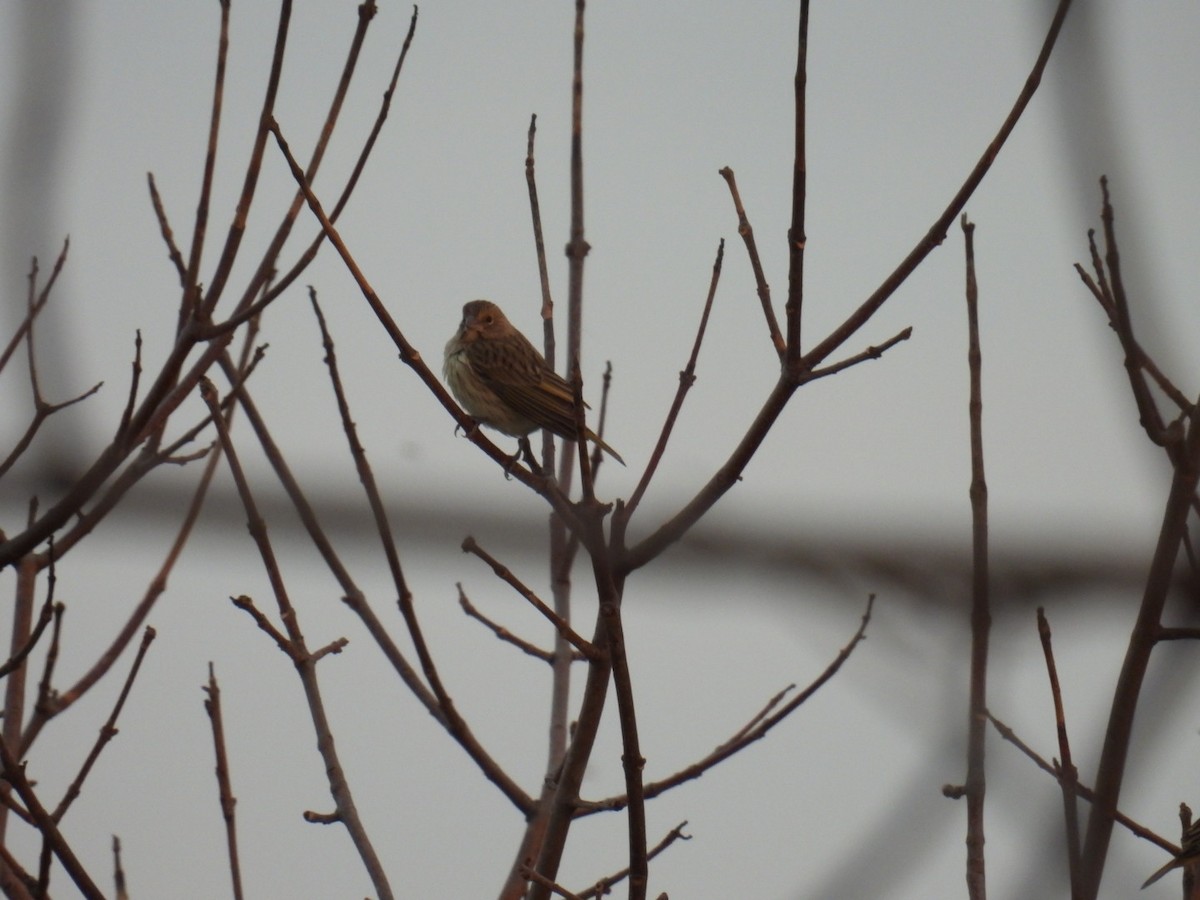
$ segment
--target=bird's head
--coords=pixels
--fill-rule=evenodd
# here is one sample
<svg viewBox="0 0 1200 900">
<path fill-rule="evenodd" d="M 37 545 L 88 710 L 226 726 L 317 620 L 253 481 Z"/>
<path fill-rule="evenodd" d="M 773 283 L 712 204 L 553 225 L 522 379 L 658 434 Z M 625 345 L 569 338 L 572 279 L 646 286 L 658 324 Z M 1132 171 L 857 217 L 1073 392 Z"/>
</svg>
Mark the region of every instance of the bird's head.
<svg viewBox="0 0 1200 900">
<path fill-rule="evenodd" d="M 499 307 L 488 300 L 474 300 L 465 304 L 459 330 L 459 337 L 465 344 L 481 339 L 492 339 L 505 336 L 511 331 L 512 327 Z"/>
</svg>

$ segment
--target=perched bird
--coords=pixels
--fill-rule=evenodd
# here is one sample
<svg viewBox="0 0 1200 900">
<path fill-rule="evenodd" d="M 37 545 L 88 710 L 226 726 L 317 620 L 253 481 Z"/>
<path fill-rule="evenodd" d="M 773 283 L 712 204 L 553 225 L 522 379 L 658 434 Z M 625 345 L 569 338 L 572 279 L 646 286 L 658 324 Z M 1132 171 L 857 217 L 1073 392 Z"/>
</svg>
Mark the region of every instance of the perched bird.
<svg viewBox="0 0 1200 900">
<path fill-rule="evenodd" d="M 1173 869 L 1200 862 L 1200 818 L 1189 826 L 1183 835 L 1181 852 L 1169 862 L 1152 874 L 1142 885 L 1143 890 L 1160 879 Z"/>
<path fill-rule="evenodd" d="M 498 306 L 486 300 L 475 300 L 465 304 L 459 329 L 445 346 L 443 374 L 450 389 L 464 409 L 478 421 L 508 435 L 522 439 L 536 429 L 544 429 L 560 437 L 576 439 L 575 408 L 572 386 L 550 368 L 543 357 L 523 334 L 510 323 Z M 622 457 L 588 428 L 584 435 L 624 466 Z"/>
</svg>

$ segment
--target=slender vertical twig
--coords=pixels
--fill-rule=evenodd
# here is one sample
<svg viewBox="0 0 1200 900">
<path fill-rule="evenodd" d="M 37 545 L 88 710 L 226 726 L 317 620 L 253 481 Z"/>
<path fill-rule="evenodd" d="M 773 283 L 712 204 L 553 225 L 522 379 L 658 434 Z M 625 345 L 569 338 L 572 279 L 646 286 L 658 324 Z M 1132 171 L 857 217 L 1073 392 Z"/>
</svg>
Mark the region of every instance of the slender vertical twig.
<svg viewBox="0 0 1200 900">
<path fill-rule="evenodd" d="M 967 838 L 967 883 L 971 900 L 983 900 L 987 897 L 984 846 L 984 806 L 986 787 L 985 762 L 985 741 L 987 730 L 987 665 L 991 617 L 989 600 L 987 490 L 984 468 L 982 427 L 981 355 L 978 320 L 978 290 L 975 269 L 973 238 L 974 227 L 964 215 L 962 219 L 966 252 L 966 296 L 968 317 L 970 390 L 969 409 L 970 428 L 972 535 L 973 540 L 970 693 L 966 792 L 968 811 Z"/>
<path fill-rule="evenodd" d="M 208 218 L 219 139 L 229 41 L 230 0 L 220 0 L 221 13 L 216 66 L 208 139 L 199 197 L 186 270 L 182 275 L 183 298 L 180 305 L 178 332 L 182 333 L 186 325 L 194 317 L 199 300 L 199 271 L 207 232 Z M 152 200 L 156 192 L 151 178 Z"/>
<path fill-rule="evenodd" d="M 225 828 L 233 895 L 236 900 L 243 899 L 236 829 L 235 807 L 237 802 L 232 790 L 225 739 L 219 687 L 212 662 L 209 662 L 209 681 L 203 688 L 206 694 L 204 706 L 210 720 L 213 737 L 220 805 Z"/>
<path fill-rule="evenodd" d="M 553 302 L 551 293 L 535 171 L 535 161 L 534 150 L 537 115 L 532 114 L 527 135 L 527 149 L 525 163 L 526 179 L 529 198 L 536 257 L 541 291 L 541 315 L 543 322 L 543 356 L 552 371 L 556 366 L 556 344 L 553 317 Z M 553 435 L 543 429 L 542 434 L 542 465 L 545 472 L 553 472 L 555 467 L 555 445 Z"/>
<path fill-rule="evenodd" d="M 576 397 L 581 394 L 579 380 L 582 362 L 581 348 L 584 263 L 590 247 L 585 238 L 582 145 L 582 129 L 584 22 L 585 0 L 576 0 L 573 45 L 572 109 L 569 174 L 570 182 L 570 214 L 569 237 L 566 247 L 568 262 L 568 323 L 566 365 L 568 380 L 574 382 Z M 579 464 L 586 467 L 586 441 L 577 440 Z M 569 453 L 564 453 L 564 484 L 570 476 Z M 581 478 L 590 479 L 590 469 L 586 474 L 581 472 Z"/>
<path fill-rule="evenodd" d="M 787 363 L 795 366 L 801 358 L 801 326 L 803 295 L 803 267 L 806 242 L 805 217 L 807 165 L 806 158 L 806 73 L 809 9 L 809 0 L 802 0 L 799 13 L 797 66 L 794 81 L 794 136 L 791 222 L 788 231 L 789 262 L 788 293 L 786 305 L 787 321 Z"/>
<path fill-rule="evenodd" d="M 203 318 L 211 316 L 224 290 L 245 233 L 250 209 L 262 169 L 262 164 L 269 132 L 268 124 L 271 120 L 280 84 L 292 8 L 292 0 L 282 0 L 267 84 L 262 103 L 258 126 L 243 180 L 243 185 L 236 206 L 234 217 L 226 234 L 226 239 L 202 303 L 198 304 L 199 315 Z"/>
<path fill-rule="evenodd" d="M 1079 893 L 1080 832 L 1077 796 L 1078 772 L 1073 762 L 1066 725 L 1064 706 L 1052 647 L 1051 630 L 1043 608 L 1039 607 L 1037 611 L 1038 631 L 1045 659 L 1054 709 L 1060 756 L 1060 772 L 1058 780 L 1063 796 L 1065 827 L 1072 900 L 1077 900 Z"/>
<path fill-rule="evenodd" d="M 125 873 L 121 861 L 121 847 L 119 837 L 114 834 L 112 840 L 114 884 L 116 900 L 128 900 L 128 896 Z"/>
</svg>

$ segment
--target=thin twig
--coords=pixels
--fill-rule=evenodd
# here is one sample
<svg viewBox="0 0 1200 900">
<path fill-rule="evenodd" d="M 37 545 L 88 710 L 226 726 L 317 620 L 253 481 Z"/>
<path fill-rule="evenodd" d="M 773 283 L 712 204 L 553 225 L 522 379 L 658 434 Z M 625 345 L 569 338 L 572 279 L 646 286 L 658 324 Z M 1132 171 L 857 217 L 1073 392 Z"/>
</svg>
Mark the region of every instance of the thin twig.
<svg viewBox="0 0 1200 900">
<path fill-rule="evenodd" d="M 989 711 L 987 717 L 1002 738 L 1010 743 L 1040 768 L 1057 780 L 1063 777 L 1061 768 L 1048 762 L 1019 738 L 1014 730 Z M 1173 854 L 1177 854 L 1180 848 L 1155 833 L 1118 810 L 1116 810 L 1112 819 L 1137 837 L 1148 841 Z M 1077 796 L 1090 803 L 1095 803 L 1095 792 L 1083 783 L 1076 782 L 1075 789 Z"/>
<path fill-rule="evenodd" d="M 556 363 L 556 343 L 553 316 L 553 302 L 549 279 L 544 237 L 536 182 L 534 150 L 537 114 L 532 114 L 528 131 L 525 165 L 526 179 L 529 196 L 532 225 L 541 292 L 541 317 L 543 321 L 543 356 L 549 368 L 554 371 Z M 551 473 L 555 467 L 555 442 L 549 431 L 542 430 L 542 468 Z"/>
<path fill-rule="evenodd" d="M 114 834 L 112 840 L 113 861 L 114 875 L 114 886 L 117 900 L 128 900 L 128 895 L 124 870 L 121 861 L 121 847 L 119 837 Z"/>
<path fill-rule="evenodd" d="M 478 621 L 493 633 L 497 639 L 510 644 L 516 647 L 526 654 L 549 664 L 553 665 L 556 659 L 556 653 L 544 649 L 514 635 L 510 630 L 489 618 L 477 609 L 470 601 L 462 587 L 460 582 L 456 586 L 458 593 L 460 606 L 466 615 Z M 581 661 L 585 659 L 582 653 L 574 652 L 572 656 Z"/>
<path fill-rule="evenodd" d="M 1192 403 L 1166 376 L 1133 336 L 1128 336 L 1129 343 L 1126 349 L 1130 349 L 1137 355 L 1138 363 L 1178 409 L 1184 412 L 1190 410 Z M 1097 278 L 1094 278 L 1077 262 L 1074 267 L 1084 284 L 1105 312 L 1111 326 L 1116 331 L 1116 313 L 1112 305 L 1111 296 L 1103 292 L 1108 289 L 1102 266 L 1098 269 Z M 1094 230 L 1089 230 L 1088 234 L 1093 253 L 1095 257 Z"/>
<path fill-rule="evenodd" d="M 994 137 L 947 206 L 909 253 L 883 282 L 847 319 L 797 362 L 799 371 L 810 370 L 819 365 L 870 319 L 931 252 L 943 242 L 949 229 L 992 166 L 1038 88 L 1072 1 L 1060 0 L 1058 4 L 1039 53 L 1013 106 Z"/>
<path fill-rule="evenodd" d="M 986 882 L 984 816 L 986 785 L 985 751 L 987 696 L 987 670 L 991 621 L 989 587 L 988 530 L 988 493 L 985 475 L 982 430 L 982 396 L 981 353 L 978 316 L 978 294 L 973 243 L 974 227 L 964 214 L 962 218 L 966 260 L 966 299 L 969 337 L 968 362 L 970 386 L 969 411 L 971 476 L 970 495 L 972 519 L 972 591 L 970 687 L 966 789 L 967 807 L 966 874 L 969 896 L 974 900 L 986 899 Z"/>
<path fill-rule="evenodd" d="M 1051 630 L 1043 608 L 1039 607 L 1037 611 L 1038 632 L 1046 662 L 1047 671 L 1055 713 L 1055 718 L 1061 763 L 1059 781 L 1063 797 L 1066 841 L 1067 839 L 1068 866 L 1073 898 L 1078 896 L 1080 846 L 1080 832 L 1077 799 L 1078 772 L 1073 762 L 1066 725 L 1064 706 L 1053 652 Z"/>
<path fill-rule="evenodd" d="M 794 138 L 791 218 L 787 235 L 789 252 L 788 294 L 785 306 L 787 317 L 787 362 L 793 367 L 802 356 L 801 338 L 803 294 L 803 267 L 806 244 L 805 217 L 807 190 L 806 123 L 807 48 L 808 44 L 809 0 L 802 0 L 798 24 L 797 53 L 797 65 L 794 80 Z"/>
<path fill-rule="evenodd" d="M 14 604 L 11 616 L 10 656 L 16 656 L 29 641 L 32 634 L 32 624 L 37 575 L 39 568 L 37 559 L 28 555 L 20 561 L 17 567 Z M 5 688 L 3 722 L 0 726 L 0 742 L 10 748 L 19 748 L 21 731 L 25 716 L 28 666 L 19 666 L 9 675 Z M 39 698 L 49 693 L 49 683 L 58 652 L 58 629 L 56 625 L 46 657 L 43 678 L 38 690 Z"/>
<path fill-rule="evenodd" d="M 912 331 L 911 326 L 905 328 L 879 346 L 871 345 L 859 353 L 838 362 L 814 370 L 806 377 L 809 382 L 834 374 L 866 361 L 880 359 L 885 352 L 900 342 L 910 339 Z"/>
<path fill-rule="evenodd" d="M 261 173 L 269 129 L 267 123 L 271 120 L 280 84 L 292 8 L 292 0 L 282 0 L 267 83 L 258 119 L 259 123 L 246 167 L 242 187 L 224 244 L 203 300 L 198 299 L 195 317 L 203 321 L 211 318 L 231 273 L 245 232 L 250 210 Z M 204 236 L 199 227 L 193 237 L 192 258 L 198 258 L 197 246 Z M 215 153 L 215 120 L 210 135 L 209 153 Z M 214 99 L 214 121 L 219 113 L 219 99 Z M 202 203 L 198 208 L 198 223 L 200 210 L 207 201 L 207 197 L 202 194 Z M 217 85 L 216 98 L 220 96 L 221 84 Z M 189 285 L 193 283 L 194 276 L 189 278 Z M 250 288 L 257 293 L 257 285 Z"/>
<path fill-rule="evenodd" d="M 730 191 L 738 219 L 738 232 L 745 244 L 755 280 L 757 291 L 763 311 L 771 341 L 778 355 L 782 358 L 787 350 L 786 342 L 780 330 L 771 300 L 769 288 L 758 251 L 752 228 L 742 202 L 733 170 L 727 166 L 719 170 L 719 174 L 724 178 Z"/>
<path fill-rule="evenodd" d="M 213 738 L 220 806 L 225 827 L 233 895 L 236 900 L 242 900 L 243 896 L 236 831 L 235 809 L 237 800 L 232 790 L 226 747 L 220 698 L 220 692 L 213 665 L 209 662 L 209 681 L 203 688 L 206 694 L 204 706 L 210 720 Z"/>
<path fill-rule="evenodd" d="M 487 564 L 496 576 L 509 585 L 523 597 L 542 615 L 553 625 L 558 633 L 588 659 L 595 660 L 599 658 L 596 648 L 571 628 L 570 624 L 559 616 L 505 566 L 480 546 L 471 535 L 463 540 L 461 548 L 464 553 L 472 554 Z"/>
<path fill-rule="evenodd" d="M 1166 427 L 1149 388 L 1136 347 L 1128 301 L 1121 274 L 1119 251 L 1115 235 L 1114 214 L 1108 190 L 1107 178 L 1102 177 L 1100 181 L 1103 199 L 1102 208 L 1102 218 L 1105 240 L 1105 261 L 1110 282 L 1114 326 L 1125 353 L 1124 364 L 1141 423 L 1148 436 L 1157 445 L 1166 446 L 1168 440 Z"/>
<path fill-rule="evenodd" d="M 611 895 L 613 888 L 629 875 L 629 869 L 626 868 L 599 880 L 594 886 L 579 892 L 577 896 L 583 900 Z M 659 855 L 677 840 L 690 840 L 691 836 L 683 833 L 683 829 L 688 824 L 686 820 L 681 822 L 667 833 L 660 842 L 648 851 L 648 860 L 652 860 Z"/>
<path fill-rule="evenodd" d="M 521 872 L 527 879 L 539 887 L 567 900 L 580 900 L 579 896 L 558 884 L 551 879 L 542 875 L 532 868 L 524 867 Z"/>
<path fill-rule="evenodd" d="M 117 733 L 116 722 L 124 706 L 150 645 L 155 638 L 157 632 L 151 627 L 147 627 L 126 679 L 110 714 L 76 776 L 69 786 L 60 802 L 52 814 L 55 822 L 60 822 L 71 805 L 81 792 L 82 786 L 102 751 Z"/>
<path fill-rule="evenodd" d="M 402 45 L 388 86 L 383 93 L 380 107 L 373 125 L 352 170 L 330 214 L 330 221 L 336 222 L 348 204 L 373 150 L 387 118 L 403 66 L 413 39 L 417 22 L 418 8 L 414 5 L 408 31 Z M 325 233 L 322 229 L 313 239 L 309 245 L 293 265 L 263 296 L 253 307 L 247 307 L 238 316 L 254 315 L 284 292 L 302 273 L 315 257 L 320 247 L 325 242 Z M 372 1 L 359 6 L 360 17 L 369 19 L 368 11 L 373 16 L 376 7 Z"/>
<path fill-rule="evenodd" d="M 41 636 L 56 614 L 61 616 L 63 609 L 63 605 L 53 603 L 51 590 L 44 602 L 37 621 L 25 643 L 0 667 L 0 679 L 7 676 L 21 665 L 38 642 Z"/>
<path fill-rule="evenodd" d="M 173 230 L 170 225 L 161 196 L 158 190 L 154 176 L 152 172 L 147 172 L 148 188 L 155 217 L 159 225 L 160 231 L 168 252 L 168 257 L 175 268 L 180 280 L 181 288 L 187 288 L 187 269 L 180 250 L 175 242 Z"/>
<path fill-rule="evenodd" d="M 646 784 L 644 790 L 646 799 L 650 799 L 686 782 L 700 777 L 710 769 L 766 736 L 773 728 L 789 716 L 834 677 L 858 645 L 865 637 L 875 598 L 873 594 L 868 597 L 867 605 L 858 627 L 853 636 L 821 674 L 774 714 L 764 715 L 766 710 L 757 713 L 750 726 L 745 726 L 703 758 L 663 779 Z M 628 801 L 625 796 L 617 796 L 580 805 L 579 816 L 623 808 Z M 781 698 L 779 693 L 767 703 L 767 709 L 775 707 Z M 790 685 L 784 692 L 792 690 Z"/>
<path fill-rule="evenodd" d="M 690 356 L 684 368 L 679 374 L 679 384 L 655 446 L 644 471 L 631 497 L 614 517 L 614 531 L 619 527 L 622 534 L 628 519 L 633 515 L 658 468 L 687 393 L 695 382 L 695 371 L 699 353 L 706 331 L 723 264 L 724 239 L 720 240 L 716 254 L 708 290 Z"/>
<path fill-rule="evenodd" d="M 40 802 L 25 774 L 25 766 L 14 757 L 7 741 L 0 741 L 0 765 L 3 771 L 3 777 L 18 795 L 47 846 L 57 858 L 81 894 L 89 900 L 104 900 L 104 896 L 63 837 L 53 817 Z"/>
<path fill-rule="evenodd" d="M 38 296 L 31 308 L 27 308 L 26 315 L 5 348 L 0 354 L 0 372 L 4 369 L 14 352 L 24 339 L 27 331 L 32 325 L 33 321 L 45 306 L 49 299 L 51 291 L 65 263 L 69 247 L 69 238 L 66 238 L 57 258 L 50 277 Z M 32 271 L 37 272 L 38 262 L 36 256 L 31 263 Z"/>
</svg>

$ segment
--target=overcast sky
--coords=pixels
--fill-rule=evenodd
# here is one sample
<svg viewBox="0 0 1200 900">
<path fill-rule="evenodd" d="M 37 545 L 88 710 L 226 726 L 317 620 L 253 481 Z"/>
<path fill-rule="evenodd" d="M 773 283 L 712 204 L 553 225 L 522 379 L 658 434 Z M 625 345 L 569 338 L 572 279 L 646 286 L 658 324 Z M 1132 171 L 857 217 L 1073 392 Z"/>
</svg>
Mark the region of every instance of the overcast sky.
<svg viewBox="0 0 1200 900">
<path fill-rule="evenodd" d="M 705 524 L 745 538 L 746 553 L 650 569 L 630 581 L 626 602 L 649 777 L 660 777 L 720 744 L 783 685 L 811 680 L 852 634 L 869 590 L 881 595 L 870 637 L 835 681 L 771 737 L 700 781 L 649 805 L 652 841 L 686 818 L 693 837 L 652 864 L 651 890 L 676 897 L 962 896 L 965 808 L 939 796 L 941 784 L 961 780 L 966 698 L 964 583 L 908 592 L 882 574 L 818 579 L 766 561 L 765 537 L 817 558 L 842 538 L 884 548 L 969 548 L 966 337 L 961 230 L 957 229 L 836 358 L 913 327 L 913 337 L 879 359 L 800 390 L 744 476 Z M 1087 228 L 1099 227 L 1099 176 L 1110 177 L 1127 284 L 1141 341 L 1188 396 L 1197 394 L 1196 232 L 1200 6 L 1183 2 L 1079 2 L 1028 112 L 966 211 L 976 225 L 991 526 L 998 553 L 1149 561 L 1170 472 L 1138 426 L 1115 337 L 1071 266 L 1087 260 Z M 606 436 L 631 465 L 603 469 L 605 497 L 627 497 L 637 482 L 685 364 L 721 237 L 726 261 L 695 385 L 633 535 L 645 534 L 694 494 L 734 448 L 778 374 L 721 166 L 734 168 L 780 317 L 786 289 L 796 3 L 592 4 L 585 54 L 586 277 L 583 377 L 594 408 L 605 361 L 615 370 Z M 57 400 L 104 381 L 103 391 L 57 423 L 55 453 L 80 466 L 103 447 L 125 400 L 136 329 L 145 336 L 147 367 L 160 362 L 174 325 L 178 286 L 147 197 L 146 172 L 153 172 L 180 244 L 187 240 L 201 176 L 218 30 L 217 4 L 0 4 L 1 276 L 10 330 L 21 313 L 30 256 L 48 266 L 68 233 L 71 257 L 45 328 L 42 374 Z M 228 889 L 201 684 L 213 659 L 224 688 L 249 896 L 365 896 L 371 889 L 343 832 L 299 820 L 330 805 L 293 670 L 226 598 L 237 593 L 271 601 L 240 517 L 211 516 L 151 621 L 161 633 L 111 746 L 64 829 L 98 876 L 108 872 L 108 835 L 122 835 L 132 897 L 217 897 Z M 538 114 L 537 174 L 555 300 L 565 312 L 572 3 L 427 2 L 386 126 L 341 229 L 365 274 L 412 343 L 436 369 L 466 300 L 487 296 L 536 339 L 540 296 L 523 165 L 530 114 Z M 460 616 L 455 581 L 500 619 L 545 638 L 537 621 L 457 550 L 463 534 L 505 549 L 539 590 L 545 587 L 540 539 L 522 546 L 511 525 L 541 522 L 545 504 L 482 457 L 397 357 L 341 263 L 328 249 L 262 322 L 269 350 L 252 387 L 290 461 L 325 502 L 358 505 L 304 286 L 312 283 L 325 306 L 364 443 L 396 509 L 437 518 L 438 530 L 400 548 L 457 701 L 528 791 L 542 775 L 545 674 Z M 810 28 L 805 341 L 810 348 L 888 276 L 947 203 L 1009 110 L 1039 49 L 1052 4 L 927 2 L 814 4 Z M 492 897 L 516 849 L 522 821 L 397 684 L 301 538 L 287 564 L 314 645 L 346 634 L 351 648 L 321 666 L 352 785 L 399 896 Z M 1055 633 L 1084 779 L 1094 773 L 1099 736 L 1139 590 L 1137 581 L 1068 596 L 1009 596 L 1021 614 L 998 622 L 993 663 L 995 712 L 1012 716 L 1047 757 L 1056 753 L 1031 608 L 1061 602 Z M 1066 872 L 1036 854 L 1058 838 L 1057 790 L 1008 746 L 992 742 L 988 851 L 994 897 L 1063 896 Z M 59 573 L 81 669 L 148 583 L 170 541 L 171 516 L 147 522 L 130 515 L 99 531 Z M 225 110 L 205 282 L 236 198 L 262 95 L 277 12 L 266 3 L 234 3 Z M 355 3 L 320 2 L 295 9 L 276 117 L 295 149 L 309 147 L 330 98 L 356 21 Z M 1130 781 L 1131 815 L 1172 838 L 1178 801 L 1192 801 L 1198 735 L 1186 648 L 1171 648 L 1174 730 L 1156 731 Z M 339 188 L 376 113 L 412 11 L 382 4 L 317 192 Z M 65 784 L 115 695 L 111 684 L 35 748 L 30 770 L 49 787 Z M 561 880 L 577 888 L 623 864 L 621 816 L 575 830 Z M 292 195 L 290 175 L 270 146 L 237 277 L 244 278 Z M 1163 859 L 1160 851 L 1118 832 L 1104 896 L 1126 898 Z M 366 533 L 344 539 L 382 614 L 392 610 L 384 571 Z M 584 791 L 599 797 L 620 789 L 616 725 L 603 739 Z M 29 407 L 20 365 L 2 394 L 7 445 L 23 430 Z M 26 508 L 28 488 L 2 491 L 5 532 L 14 533 Z M 585 622 L 591 601 L 582 568 L 577 583 Z M 267 472 L 242 431 L 251 470 Z M 297 248 L 316 231 L 302 215 Z M 1174 896 L 1170 878 L 1144 896 Z M 187 470 L 160 476 L 189 486 Z"/>
</svg>

